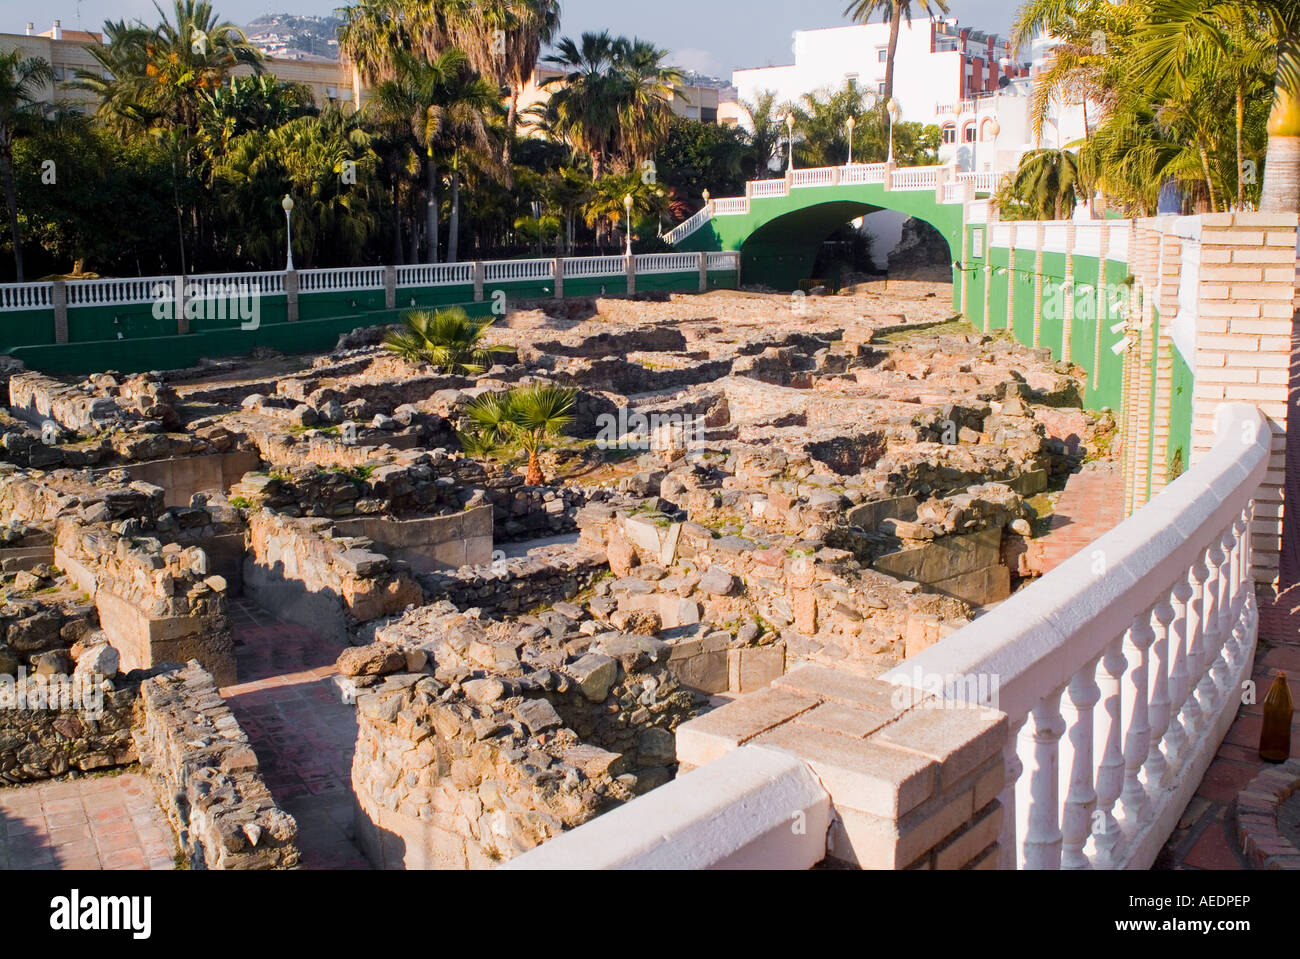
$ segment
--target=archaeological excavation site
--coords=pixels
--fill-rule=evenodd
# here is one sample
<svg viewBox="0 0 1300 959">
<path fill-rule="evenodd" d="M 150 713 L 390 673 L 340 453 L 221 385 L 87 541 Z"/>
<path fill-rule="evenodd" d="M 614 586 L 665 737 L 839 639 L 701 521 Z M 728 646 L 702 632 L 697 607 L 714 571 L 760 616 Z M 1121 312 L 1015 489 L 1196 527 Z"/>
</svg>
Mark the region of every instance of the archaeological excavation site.
<svg viewBox="0 0 1300 959">
<path fill-rule="evenodd" d="M 29 844 L 7 843 L 8 867 L 250 869 L 494 869 L 714 761 L 729 729 L 794 750 L 851 726 L 912 758 L 934 753 L 928 726 L 879 718 L 880 674 L 984 615 L 1060 560 L 1052 509 L 1070 480 L 1110 470 L 1111 415 L 1085 412 L 1078 369 L 951 317 L 946 283 L 896 282 L 798 302 L 782 294 L 736 291 L 521 303 L 485 331 L 491 358 L 454 372 L 391 350 L 378 327 L 346 333 L 327 354 L 260 353 L 166 372 L 63 377 L 7 366 L 0 429 L 1 695 L 48 702 L 45 709 L 0 710 L 0 806 L 14 829 L 31 808 L 84 810 L 82 822 L 49 813 Z M 959 744 L 966 805 L 915 852 L 977 867 L 996 850 L 1002 726 L 991 720 Z M 836 812 L 822 866 L 876 866 L 874 845 L 843 839 L 852 811 Z M 551 398 L 546 422 L 490 431 L 513 400 Z M 814 687 L 820 697 L 804 712 L 788 703 Z"/>
</svg>

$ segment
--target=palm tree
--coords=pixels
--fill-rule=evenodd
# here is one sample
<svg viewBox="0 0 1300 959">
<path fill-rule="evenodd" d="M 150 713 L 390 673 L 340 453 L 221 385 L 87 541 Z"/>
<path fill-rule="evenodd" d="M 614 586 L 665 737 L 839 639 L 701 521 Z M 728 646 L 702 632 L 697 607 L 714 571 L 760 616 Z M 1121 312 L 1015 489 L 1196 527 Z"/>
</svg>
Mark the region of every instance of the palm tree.
<svg viewBox="0 0 1300 959">
<path fill-rule="evenodd" d="M 589 156 L 593 181 L 601 178 L 617 141 L 620 118 L 620 95 L 614 70 L 618 57 L 618 45 L 608 31 L 598 33 L 583 33 L 578 44 L 566 36 L 557 43 L 556 52 L 544 58 L 545 62 L 555 65 L 565 71 L 561 77 L 548 80 L 543 86 L 556 86 L 544 109 L 552 126 L 573 148 Z"/>
<path fill-rule="evenodd" d="M 999 205 L 1014 208 L 1019 205 L 1027 209 L 1035 220 L 1058 220 L 1070 216 L 1081 196 L 1078 157 L 1072 152 L 1062 149 L 1044 149 L 1026 154 L 1014 176 L 1008 180 L 999 196 Z"/>
<path fill-rule="evenodd" d="M 853 0 L 843 13 L 858 23 L 867 23 L 876 12 L 886 11 L 890 25 L 890 33 L 887 52 L 886 71 L 882 96 L 886 102 L 893 96 L 895 57 L 901 25 L 904 18 L 911 25 L 913 0 Z M 937 12 L 946 14 L 948 10 L 947 0 L 915 0 L 918 7 L 928 16 L 932 16 Z"/>
<path fill-rule="evenodd" d="M 401 0 L 357 0 L 340 10 L 344 22 L 338 27 L 339 56 L 365 83 L 372 84 L 396 76 L 398 55 L 403 52 L 420 56 L 434 53 L 444 45 L 446 38 L 440 22 L 429 9 L 426 17 L 419 17 L 411 4 Z"/>
<path fill-rule="evenodd" d="M 448 30 L 454 43 L 466 50 L 475 69 L 484 77 L 509 90 L 505 135 L 502 145 L 501 164 L 506 167 L 510 165 L 517 125 L 519 97 L 532 78 L 542 47 L 553 39 L 559 26 L 560 10 L 558 0 L 444 0 Z"/>
<path fill-rule="evenodd" d="M 45 108 L 38 98 L 45 87 L 54 83 L 54 73 L 48 62 L 39 58 L 24 58 L 21 49 L 17 48 L 0 56 L 0 178 L 3 182 L 13 248 L 17 281 L 25 282 L 23 254 L 13 167 L 13 147 L 17 139 L 34 131 L 45 114 Z"/>
<path fill-rule="evenodd" d="M 510 352 L 509 346 L 484 343 L 484 336 L 495 320 L 490 317 L 482 321 L 471 320 L 461 307 L 433 311 L 409 311 L 402 317 L 405 329 L 389 333 L 383 341 L 387 349 L 409 361 L 426 363 L 447 374 L 481 374 L 492 365 L 495 355 Z"/>
<path fill-rule="evenodd" d="M 235 24 L 218 20 L 207 0 L 174 0 L 172 22 L 155 2 L 161 21 L 157 26 L 106 22 L 104 31 L 107 42 L 84 47 L 97 63 L 97 70 L 78 70 L 72 87 L 88 91 L 99 97 L 98 115 L 115 128 L 138 133 L 157 127 L 185 130 L 190 136 L 198 131 L 203 95 L 220 90 L 234 69 L 244 65 L 261 74 L 263 68 L 261 54 Z"/>
<path fill-rule="evenodd" d="M 1146 21 L 1138 35 L 1139 51 L 1134 63 L 1140 73 L 1159 78 L 1185 70 L 1184 47 L 1192 37 L 1204 39 L 1226 53 L 1232 49 L 1233 23 L 1246 12 L 1258 14 L 1263 35 L 1275 49 L 1276 61 L 1271 113 L 1268 122 L 1268 142 L 1260 207 L 1261 212 L 1300 213 L 1300 5 L 1291 0 L 1148 0 Z"/>
<path fill-rule="evenodd" d="M 507 178 L 509 171 L 500 165 L 495 147 L 495 132 L 489 120 L 502 112 L 498 88 L 469 68 L 453 71 L 441 89 L 440 139 L 449 156 L 450 186 L 447 262 L 458 262 L 461 183 L 466 165 L 471 165 L 499 179 Z"/>
<path fill-rule="evenodd" d="M 652 157 L 655 151 L 666 139 L 673 114 L 671 104 L 676 94 L 675 87 L 683 81 L 684 75 L 679 69 L 663 64 L 669 52 L 643 40 L 620 38 L 617 44 L 616 64 L 622 83 L 617 85 L 620 91 L 618 147 L 629 164 L 640 164 Z"/>
<path fill-rule="evenodd" d="M 541 383 L 535 383 L 503 394 L 483 394 L 466 405 L 464 415 L 473 427 L 461 433 L 462 445 L 478 449 L 491 448 L 495 445 L 513 445 L 526 452 L 528 460 L 525 481 L 527 485 L 537 486 L 546 482 L 540 464 L 540 454 L 552 438 L 560 434 L 572 422 L 577 390 Z"/>
<path fill-rule="evenodd" d="M 771 161 L 779 157 L 781 144 L 785 135 L 778 109 L 777 92 L 772 90 L 758 91 L 753 100 L 742 100 L 739 105 L 750 118 L 749 147 L 754 163 L 754 175 L 756 179 L 763 179 L 770 169 Z"/>
<path fill-rule="evenodd" d="M 421 60 L 399 49 L 392 54 L 396 75 L 375 87 L 372 101 L 374 110 L 396 120 L 404 119 L 409 126 L 411 142 L 420 155 L 425 175 L 425 231 L 427 243 L 426 263 L 438 263 L 439 209 L 438 185 L 440 180 L 436 150 L 449 117 L 450 94 L 456 88 L 457 78 L 468 69 L 468 56 L 457 48 L 449 48 L 430 60 Z"/>
</svg>

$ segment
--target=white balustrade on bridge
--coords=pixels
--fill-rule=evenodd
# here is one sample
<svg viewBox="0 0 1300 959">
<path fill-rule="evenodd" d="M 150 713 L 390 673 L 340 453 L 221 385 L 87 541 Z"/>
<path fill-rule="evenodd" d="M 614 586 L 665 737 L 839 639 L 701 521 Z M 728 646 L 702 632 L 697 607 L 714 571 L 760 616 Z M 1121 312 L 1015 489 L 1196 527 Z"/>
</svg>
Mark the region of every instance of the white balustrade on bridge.
<svg viewBox="0 0 1300 959">
<path fill-rule="evenodd" d="M 839 179 L 840 185 L 880 184 L 885 182 L 888 168 L 886 164 L 853 164 L 842 168 Z"/>
<path fill-rule="evenodd" d="M 1002 179 L 1006 174 L 995 171 L 977 171 L 958 174 L 958 182 L 971 182 L 975 191 L 989 193 L 996 192 L 1000 185 Z"/>
<path fill-rule="evenodd" d="M 880 678 L 907 684 L 945 682 L 950 700 L 972 700 L 973 679 L 987 677 L 983 689 L 997 689 L 996 708 L 1008 714 L 1012 732 L 1004 749 L 1008 785 L 1003 794 L 1002 867 L 1038 869 L 1149 868 L 1206 771 L 1242 700 L 1242 683 L 1250 678 L 1258 624 L 1249 542 L 1254 497 L 1268 467 L 1271 427 L 1254 406 L 1226 403 L 1217 409 L 1215 447 L 1199 462 L 1123 523 L 988 614 L 910 659 Z"/>
<path fill-rule="evenodd" d="M 812 168 L 793 171 L 790 184 L 794 187 L 812 187 L 836 185 L 839 181 L 837 174 L 839 168 L 831 168 Z"/>
<path fill-rule="evenodd" d="M 717 271 L 738 271 L 740 267 L 741 253 L 733 251 L 724 251 L 720 252 L 710 252 L 706 254 L 706 270 L 710 272 Z"/>
<path fill-rule="evenodd" d="M 748 214 L 750 207 L 749 199 L 745 197 L 717 199 L 711 202 L 715 216 Z"/>
<path fill-rule="evenodd" d="M 787 196 L 789 192 L 789 184 L 786 178 L 780 178 L 755 181 L 751 181 L 749 185 L 749 196 L 753 198 L 766 198 Z"/>
<path fill-rule="evenodd" d="M 894 190 L 904 191 L 911 190 L 932 190 L 937 188 L 939 181 L 939 171 L 943 168 L 938 166 L 926 166 L 924 167 L 912 167 L 893 170 L 890 187 Z"/>
<path fill-rule="evenodd" d="M 664 235 L 664 240 L 670 244 L 674 244 L 696 230 L 712 219 L 713 211 L 709 203 L 703 208 Z"/>
</svg>

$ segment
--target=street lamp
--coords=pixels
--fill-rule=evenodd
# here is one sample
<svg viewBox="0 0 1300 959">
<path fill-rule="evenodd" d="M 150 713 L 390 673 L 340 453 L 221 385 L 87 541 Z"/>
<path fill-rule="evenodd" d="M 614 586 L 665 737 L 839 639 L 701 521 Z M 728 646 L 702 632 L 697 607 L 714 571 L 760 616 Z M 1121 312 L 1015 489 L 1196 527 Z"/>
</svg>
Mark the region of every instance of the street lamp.
<svg viewBox="0 0 1300 959">
<path fill-rule="evenodd" d="M 294 202 L 290 196 L 286 194 L 283 199 L 281 205 L 285 212 L 287 225 L 287 261 L 286 272 L 294 272 L 292 245 L 292 226 L 291 215 L 294 208 Z"/>
<path fill-rule="evenodd" d="M 894 140 L 893 142 L 894 130 L 894 125 L 901 116 L 902 109 L 896 98 L 891 96 L 886 104 L 886 109 L 890 120 L 889 133 L 889 140 L 888 161 L 892 163 L 893 159 Z"/>
<path fill-rule="evenodd" d="M 792 113 L 788 113 L 786 121 L 788 132 L 788 146 L 789 156 L 787 170 L 792 172 L 794 168 L 793 165 L 794 161 L 793 156 L 793 133 L 795 120 Z"/>
<path fill-rule="evenodd" d="M 855 117 L 851 116 L 847 119 L 846 124 L 848 131 L 848 158 L 847 165 L 852 166 L 852 158 L 853 134 L 856 124 Z"/>
<path fill-rule="evenodd" d="M 633 203 L 633 199 L 630 193 L 625 195 L 624 200 L 624 206 L 626 214 L 625 221 L 626 245 L 626 257 L 632 257 L 632 226 L 631 219 Z"/>
</svg>

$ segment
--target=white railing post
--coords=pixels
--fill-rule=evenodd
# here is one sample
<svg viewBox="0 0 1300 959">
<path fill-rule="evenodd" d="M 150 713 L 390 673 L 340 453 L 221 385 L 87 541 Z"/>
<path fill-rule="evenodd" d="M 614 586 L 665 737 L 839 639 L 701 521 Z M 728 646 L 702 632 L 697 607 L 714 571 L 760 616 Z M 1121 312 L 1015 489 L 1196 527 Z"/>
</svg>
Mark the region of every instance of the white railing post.
<svg viewBox="0 0 1300 959">
<path fill-rule="evenodd" d="M 1066 727 L 1058 706 L 1065 689 L 1057 689 L 1047 695 L 1031 710 L 1030 718 L 1020 731 L 1021 751 L 1027 754 L 1026 772 L 1017 787 L 1018 805 L 1028 810 L 1023 850 L 1024 867 L 1030 869 L 1059 869 L 1061 860 L 1062 833 L 1058 819 L 1059 809 L 1060 769 L 1057 745 Z"/>
<path fill-rule="evenodd" d="M 1098 731 L 1102 757 L 1096 773 L 1097 816 L 1092 831 L 1094 848 L 1098 864 L 1104 867 L 1112 865 L 1118 860 L 1120 831 L 1115 814 L 1115 806 L 1122 791 L 1124 772 L 1124 759 L 1122 747 L 1121 692 L 1126 662 L 1123 652 L 1123 637 L 1118 637 L 1109 644 L 1100 660 L 1101 670 L 1098 681 L 1104 719 Z"/>
<path fill-rule="evenodd" d="M 1165 785 L 1168 766 L 1161 744 L 1170 725 L 1169 654 L 1170 628 L 1176 614 L 1171 603 L 1166 599 L 1157 603 L 1153 609 L 1154 639 L 1151 648 L 1150 664 L 1151 670 L 1150 680 L 1149 715 L 1150 739 L 1147 757 L 1143 767 L 1146 784 L 1150 790 Z"/>
<path fill-rule="evenodd" d="M 1083 852 L 1092 828 L 1097 795 L 1094 785 L 1093 743 L 1094 739 L 1093 711 L 1101 693 L 1094 677 L 1101 656 L 1096 656 L 1074 675 L 1068 687 L 1068 736 L 1062 747 L 1062 769 L 1068 771 L 1067 790 L 1062 818 L 1062 848 L 1061 869 L 1091 869 L 1091 863 Z"/>
<path fill-rule="evenodd" d="M 1190 691 L 1188 680 L 1188 658 L 1190 647 L 1188 628 L 1189 604 L 1194 594 L 1189 580 L 1185 578 L 1176 582 L 1171 592 L 1170 601 L 1174 615 L 1170 626 L 1171 666 L 1169 677 L 1169 696 L 1171 711 L 1168 729 L 1165 737 L 1167 754 L 1171 775 L 1176 775 L 1187 758 L 1188 734 L 1184 724 L 1185 711 Z"/>
<path fill-rule="evenodd" d="M 1145 820 L 1149 811 L 1148 797 L 1138 774 L 1147 758 L 1150 745 L 1150 731 L 1148 711 L 1148 692 L 1149 649 L 1156 636 L 1151 625 L 1152 607 L 1148 608 L 1136 617 L 1125 638 L 1124 652 L 1128 665 L 1125 688 L 1124 781 L 1120 797 L 1121 821 L 1122 828 L 1131 835 L 1136 834 Z"/>
</svg>

